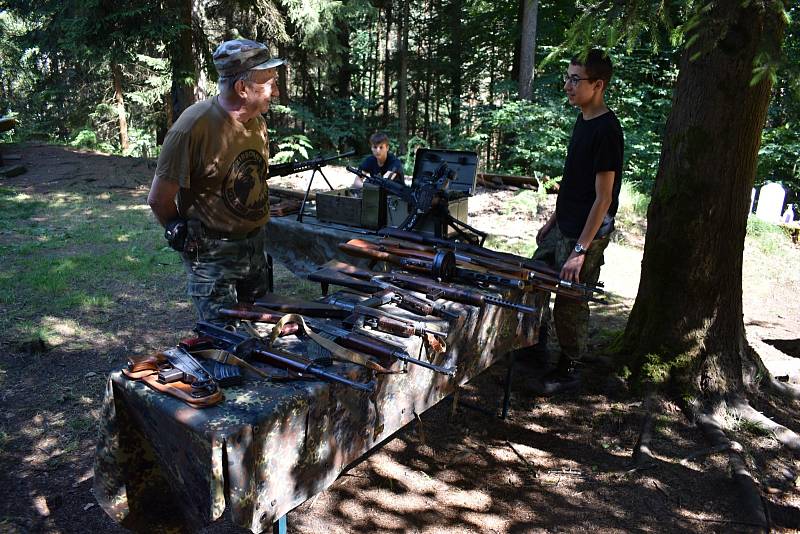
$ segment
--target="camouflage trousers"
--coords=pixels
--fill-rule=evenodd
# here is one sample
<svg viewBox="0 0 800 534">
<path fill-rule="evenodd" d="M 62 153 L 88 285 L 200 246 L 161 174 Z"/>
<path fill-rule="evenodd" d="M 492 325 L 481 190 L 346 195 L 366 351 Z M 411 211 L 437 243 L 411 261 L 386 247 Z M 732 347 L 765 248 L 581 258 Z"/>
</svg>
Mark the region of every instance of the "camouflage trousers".
<svg viewBox="0 0 800 534">
<path fill-rule="evenodd" d="M 218 310 L 223 307 L 231 307 L 240 302 L 252 303 L 255 299 L 265 294 L 267 290 L 267 275 L 268 271 L 264 246 L 264 230 L 257 232 L 255 236 L 240 240 L 226 240 L 201 237 L 198 241 L 198 251 L 190 253 L 182 253 L 184 267 L 188 278 L 188 294 L 192 300 L 201 320 L 212 321 L 218 319 Z"/>
<path fill-rule="evenodd" d="M 552 313 L 552 322 L 548 296 L 540 328 L 549 329 L 554 326 L 562 357 L 579 362 L 587 351 L 589 308 L 588 303 L 556 295 Z M 534 253 L 533 259 L 544 261 L 559 272 L 574 249 L 577 240 L 563 235 L 556 223 Z M 586 253 L 579 278 L 581 283 L 596 284 L 599 279 L 601 267 L 604 263 L 604 251 L 608 245 L 610 236 L 594 239 Z M 551 340 L 555 336 L 548 336 Z"/>
</svg>

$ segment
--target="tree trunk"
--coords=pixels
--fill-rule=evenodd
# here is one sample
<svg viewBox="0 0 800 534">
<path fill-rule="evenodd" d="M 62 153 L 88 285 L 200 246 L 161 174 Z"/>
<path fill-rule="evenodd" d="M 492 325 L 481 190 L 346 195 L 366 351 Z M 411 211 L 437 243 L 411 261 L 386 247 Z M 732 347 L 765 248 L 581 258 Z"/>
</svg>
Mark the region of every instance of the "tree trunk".
<svg viewBox="0 0 800 534">
<path fill-rule="evenodd" d="M 279 103 L 284 106 L 288 106 L 290 101 L 289 88 L 289 69 L 285 63 L 278 67 L 278 73 Z M 283 44 L 278 45 L 279 57 L 285 59 L 288 57 L 288 48 Z"/>
<path fill-rule="evenodd" d="M 112 61 L 111 68 L 113 79 L 114 92 L 118 118 L 119 128 L 120 145 L 123 152 L 127 151 L 129 147 L 128 129 L 122 85 L 122 73 L 120 65 Z"/>
<path fill-rule="evenodd" d="M 450 125 L 453 130 L 457 130 L 461 122 L 461 105 L 463 76 L 462 71 L 462 65 L 463 29 L 462 20 L 463 0 L 451 0 L 448 16 L 451 43 L 450 50 L 450 88 L 451 88 L 449 112 Z"/>
<path fill-rule="evenodd" d="M 682 56 L 672 109 L 667 125 L 650 208 L 639 291 L 627 325 L 622 352 L 629 355 L 634 381 L 646 384 L 670 379 L 680 394 L 700 394 L 710 400 L 745 391 L 753 382 L 755 365 L 760 363 L 747 346 L 742 315 L 742 259 L 750 193 L 754 180 L 761 133 L 765 120 L 772 85 L 768 75 L 752 86 L 754 58 L 765 49 L 778 57 L 785 23 L 771 3 L 750 2 L 745 8 L 740 0 L 717 1 L 697 28 L 697 38 Z"/>
<path fill-rule="evenodd" d="M 408 129 L 407 104 L 408 86 L 407 74 L 408 48 L 409 2 L 405 0 L 402 4 L 402 12 L 398 32 L 399 66 L 398 89 L 398 107 L 399 125 L 398 148 L 399 154 L 404 155 L 407 149 Z"/>
<path fill-rule="evenodd" d="M 172 43 L 170 56 L 172 68 L 172 86 L 171 90 L 172 102 L 172 120 L 175 121 L 185 109 L 194 103 L 194 89 L 196 77 L 194 62 L 192 31 L 191 23 L 192 5 L 191 0 L 173 0 L 173 6 L 176 10 L 181 29 L 178 38 Z"/>
<path fill-rule="evenodd" d="M 535 71 L 535 53 L 537 26 L 538 10 L 538 0 L 524 0 L 524 6 L 520 42 L 519 91 L 519 98 L 525 100 L 532 100 L 533 83 Z"/>
<path fill-rule="evenodd" d="M 385 39 L 384 62 L 384 80 L 383 103 L 382 128 L 386 128 L 389 122 L 389 114 L 390 92 L 391 88 L 390 81 L 394 77 L 391 71 L 390 50 L 390 42 L 392 22 L 392 0 L 386 3 L 385 13 L 386 15 L 386 30 Z"/>
<path fill-rule="evenodd" d="M 528 0 L 518 0 L 517 5 L 516 31 L 518 37 L 515 41 L 515 46 L 513 51 L 511 72 L 510 73 L 510 79 L 518 84 L 520 79 L 520 64 L 521 56 L 522 38 L 526 4 L 530 1 Z"/>
<path fill-rule="evenodd" d="M 336 84 L 336 96 L 343 99 L 348 98 L 351 92 L 352 74 L 354 69 L 351 63 L 351 50 L 350 39 L 351 31 L 349 23 L 346 19 L 342 18 L 339 23 L 339 28 L 337 34 L 337 40 L 341 50 L 341 66 L 338 70 Z"/>
</svg>

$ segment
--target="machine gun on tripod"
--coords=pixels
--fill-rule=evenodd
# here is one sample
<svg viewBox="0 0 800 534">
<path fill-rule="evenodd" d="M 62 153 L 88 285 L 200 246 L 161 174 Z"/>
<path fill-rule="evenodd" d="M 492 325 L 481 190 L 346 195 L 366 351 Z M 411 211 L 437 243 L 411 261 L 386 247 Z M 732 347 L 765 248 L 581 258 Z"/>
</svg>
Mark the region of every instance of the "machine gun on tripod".
<svg viewBox="0 0 800 534">
<path fill-rule="evenodd" d="M 313 170 L 311 177 L 301 203 L 297 219 L 298 222 L 302 222 L 306 201 L 307 203 L 314 178 L 318 171 L 330 189 L 334 190 L 321 168 L 331 161 L 346 157 L 354 156 L 356 153 L 355 149 L 344 153 L 326 157 L 320 156 L 311 159 L 298 162 L 291 162 L 271 165 L 268 174 L 268 178 L 279 176 L 285 176 L 296 173 Z"/>
<path fill-rule="evenodd" d="M 442 162 L 434 172 L 423 174 L 416 179 L 416 183 L 410 187 L 406 186 L 376 175 L 371 175 L 359 169 L 350 166 L 346 167 L 348 171 L 358 176 L 367 183 L 376 185 L 407 202 L 409 210 L 407 218 L 397 227 L 402 230 L 413 230 L 419 227 L 428 219 L 434 219 L 435 236 L 440 237 L 450 228 L 455 230 L 459 238 L 463 239 L 470 243 L 482 245 L 487 236 L 487 234 L 457 219 L 450 214 L 448 205 L 450 200 L 469 195 L 465 192 L 448 191 L 448 188 L 456 173 L 448 167 L 447 162 Z"/>
</svg>

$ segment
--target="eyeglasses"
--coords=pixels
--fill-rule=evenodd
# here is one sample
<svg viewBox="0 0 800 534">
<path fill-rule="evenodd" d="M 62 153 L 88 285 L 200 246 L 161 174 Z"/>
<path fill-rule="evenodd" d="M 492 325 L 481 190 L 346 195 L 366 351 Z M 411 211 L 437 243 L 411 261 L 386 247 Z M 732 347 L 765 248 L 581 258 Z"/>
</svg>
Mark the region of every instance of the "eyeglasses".
<svg viewBox="0 0 800 534">
<path fill-rule="evenodd" d="M 582 78 L 574 75 L 570 76 L 565 74 L 563 78 L 564 83 L 569 83 L 572 87 L 577 86 L 580 81 L 585 80 L 591 80 L 594 78 L 585 77 L 587 78 Z"/>
</svg>

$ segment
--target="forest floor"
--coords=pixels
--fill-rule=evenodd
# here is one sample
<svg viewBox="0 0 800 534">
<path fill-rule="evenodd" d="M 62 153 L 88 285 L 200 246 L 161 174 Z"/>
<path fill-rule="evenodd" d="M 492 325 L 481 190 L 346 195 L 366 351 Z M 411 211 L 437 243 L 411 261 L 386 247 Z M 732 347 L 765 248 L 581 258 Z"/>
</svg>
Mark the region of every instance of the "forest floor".
<svg viewBox="0 0 800 534">
<path fill-rule="evenodd" d="M 496 532 L 736 532 L 752 530 L 741 510 L 724 454 L 699 454 L 710 447 L 698 429 L 675 405 L 665 401 L 655 422 L 651 449 L 656 461 L 642 470 L 630 471 L 631 457 L 645 412 L 640 398 L 629 393 L 601 356 L 604 348 L 623 328 L 637 291 L 645 221 L 629 213 L 608 251 L 601 278 L 613 298 L 608 306 L 592 306 L 591 353 L 581 388 L 553 397 L 539 396 L 528 387 L 538 371 L 532 366 L 519 366 L 513 376 L 511 413 L 506 419 L 443 402 L 423 414 L 420 421 L 401 430 L 380 449 L 350 468 L 332 486 L 289 513 L 290 532 L 423 532 L 427 533 Z M 23 247 L 22 236 L 44 237 L 45 228 L 66 225 L 33 210 L 14 223 L 34 230 L 9 226 L 0 213 L 0 327 L 0 532 L 122 532 L 97 504 L 91 490 L 95 434 L 107 374 L 122 367 L 128 354 L 163 349 L 192 327 L 193 313 L 182 291 L 182 268 L 169 253 L 151 255 L 151 279 L 134 273 L 102 289 L 112 296 L 104 306 L 62 317 L 44 304 L 32 310 L 33 290 L 15 289 L 13 279 L 34 267 L 23 262 L 38 250 Z M 132 212 L 132 223 L 161 238 L 144 203 L 154 167 L 153 161 L 111 156 L 44 145 L 2 146 L 4 154 L 19 154 L 28 172 L 12 178 L 0 178 L 3 199 L 47 201 L 56 214 L 65 204 L 87 198 L 109 211 Z M 748 237 L 744 263 L 744 318 L 749 339 L 774 374 L 800 383 L 800 248 L 786 240 L 769 247 Z M 758 483 L 774 532 L 796 532 L 800 527 L 800 463 L 760 428 L 731 421 L 730 431 L 743 446 L 747 462 Z M 554 197 L 530 192 L 480 189 L 470 201 L 470 224 L 491 233 L 491 243 L 524 252 L 553 206 Z M 503 393 L 506 364 L 496 364 L 465 387 L 461 398 L 496 412 Z M 754 406 L 793 430 L 800 431 L 797 406 L 761 396 Z M 278 292 L 310 291 L 280 267 L 276 279 Z M 47 328 L 51 335 L 44 343 L 24 336 L 17 323 Z M 203 533 L 243 532 L 226 516 Z M 103 212 L 93 209 L 77 215 L 97 223 L 97 232 L 105 232 Z M 352 180 L 342 168 L 328 167 L 325 174 L 338 185 Z M 84 245 L 70 235 L 69 255 Z M 112 246 L 124 247 L 129 237 L 116 237 Z M 164 308 L 153 303 L 167 298 L 175 302 Z M 292 178 L 282 178 L 272 185 L 290 186 Z M 54 307 L 62 289 L 49 296 Z"/>
</svg>

